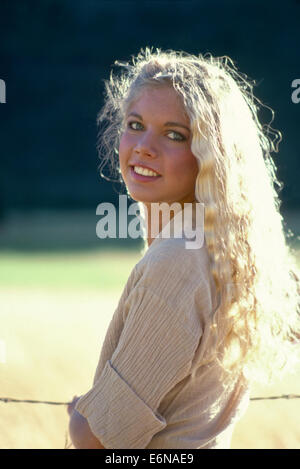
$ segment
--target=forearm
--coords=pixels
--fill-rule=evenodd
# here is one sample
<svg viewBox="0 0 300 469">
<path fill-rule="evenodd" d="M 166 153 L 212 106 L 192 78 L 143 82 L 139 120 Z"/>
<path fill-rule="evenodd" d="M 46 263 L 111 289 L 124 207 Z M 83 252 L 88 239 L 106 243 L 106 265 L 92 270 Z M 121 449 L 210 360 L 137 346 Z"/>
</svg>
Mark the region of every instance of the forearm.
<svg viewBox="0 0 300 469">
<path fill-rule="evenodd" d="M 80 413 L 73 409 L 70 420 L 69 427 L 69 433 L 73 444 L 76 449 L 105 449 L 99 440 L 95 437 L 90 428 L 88 422 Z"/>
</svg>

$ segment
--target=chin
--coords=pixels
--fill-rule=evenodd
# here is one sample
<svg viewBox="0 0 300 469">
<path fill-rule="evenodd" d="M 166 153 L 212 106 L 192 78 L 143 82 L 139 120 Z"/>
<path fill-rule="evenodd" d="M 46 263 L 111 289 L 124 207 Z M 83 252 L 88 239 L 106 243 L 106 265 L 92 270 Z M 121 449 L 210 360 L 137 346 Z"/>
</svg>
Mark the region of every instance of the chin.
<svg viewBox="0 0 300 469">
<path fill-rule="evenodd" d="M 128 188 L 128 192 L 131 198 L 136 201 L 138 202 L 145 203 L 158 203 L 162 200 L 160 198 L 156 196 L 154 197 L 150 195 L 143 194 L 137 191 L 130 191 Z"/>
<path fill-rule="evenodd" d="M 144 203 L 144 204 L 157 203 L 162 203 L 161 200 L 157 199 L 141 197 L 137 197 L 130 194 L 130 197 L 137 202 Z"/>
</svg>

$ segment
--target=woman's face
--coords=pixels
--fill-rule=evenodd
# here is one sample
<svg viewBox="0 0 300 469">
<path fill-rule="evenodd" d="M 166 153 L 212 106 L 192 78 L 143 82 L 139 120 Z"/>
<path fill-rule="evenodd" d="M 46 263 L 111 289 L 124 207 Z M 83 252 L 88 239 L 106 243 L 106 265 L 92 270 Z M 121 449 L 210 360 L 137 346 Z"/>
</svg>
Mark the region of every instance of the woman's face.
<svg viewBox="0 0 300 469">
<path fill-rule="evenodd" d="M 166 86 L 156 88 L 145 87 L 134 102 L 130 105 L 125 118 L 125 129 L 122 135 L 119 148 L 119 157 L 121 174 L 132 199 L 143 203 L 155 202 L 182 203 L 195 201 L 195 183 L 198 172 L 198 166 L 197 161 L 190 149 L 191 143 L 191 134 L 189 120 L 181 100 L 173 88 Z M 147 168 L 156 174 L 150 174 L 140 174 Z"/>
</svg>

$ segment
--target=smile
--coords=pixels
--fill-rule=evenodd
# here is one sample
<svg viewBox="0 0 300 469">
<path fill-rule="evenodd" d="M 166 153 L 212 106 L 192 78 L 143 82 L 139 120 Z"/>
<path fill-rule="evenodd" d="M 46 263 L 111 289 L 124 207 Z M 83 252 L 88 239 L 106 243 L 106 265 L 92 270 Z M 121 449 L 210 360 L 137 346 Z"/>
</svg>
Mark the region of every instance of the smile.
<svg viewBox="0 0 300 469">
<path fill-rule="evenodd" d="M 151 176 L 151 177 L 155 176 L 159 176 L 159 174 L 149 169 L 138 166 L 134 166 L 134 172 L 138 174 L 140 174 L 146 176 Z"/>
<path fill-rule="evenodd" d="M 157 173 L 151 170 L 137 166 L 131 166 L 130 169 L 131 176 L 133 180 L 140 182 L 147 182 L 154 181 L 160 178 L 162 176 Z"/>
</svg>

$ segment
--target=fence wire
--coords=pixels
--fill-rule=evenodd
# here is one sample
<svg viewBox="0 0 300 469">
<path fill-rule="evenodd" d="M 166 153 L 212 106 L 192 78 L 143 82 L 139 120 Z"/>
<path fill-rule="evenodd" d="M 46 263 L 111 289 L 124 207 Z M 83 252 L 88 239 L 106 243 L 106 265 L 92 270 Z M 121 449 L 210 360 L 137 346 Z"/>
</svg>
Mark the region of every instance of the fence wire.
<svg viewBox="0 0 300 469">
<path fill-rule="evenodd" d="M 18 399 L 7 397 L 2 397 L 1 396 L 0 401 L 6 403 L 17 403 L 36 404 L 57 405 L 64 405 L 66 406 L 72 403 L 71 401 L 69 402 L 46 401 L 40 400 L 22 399 Z M 284 395 L 275 396 L 259 397 L 254 397 L 250 398 L 250 401 L 273 400 L 286 399 L 288 400 L 291 399 L 299 399 L 300 395 L 294 394 L 286 394 Z"/>
</svg>

